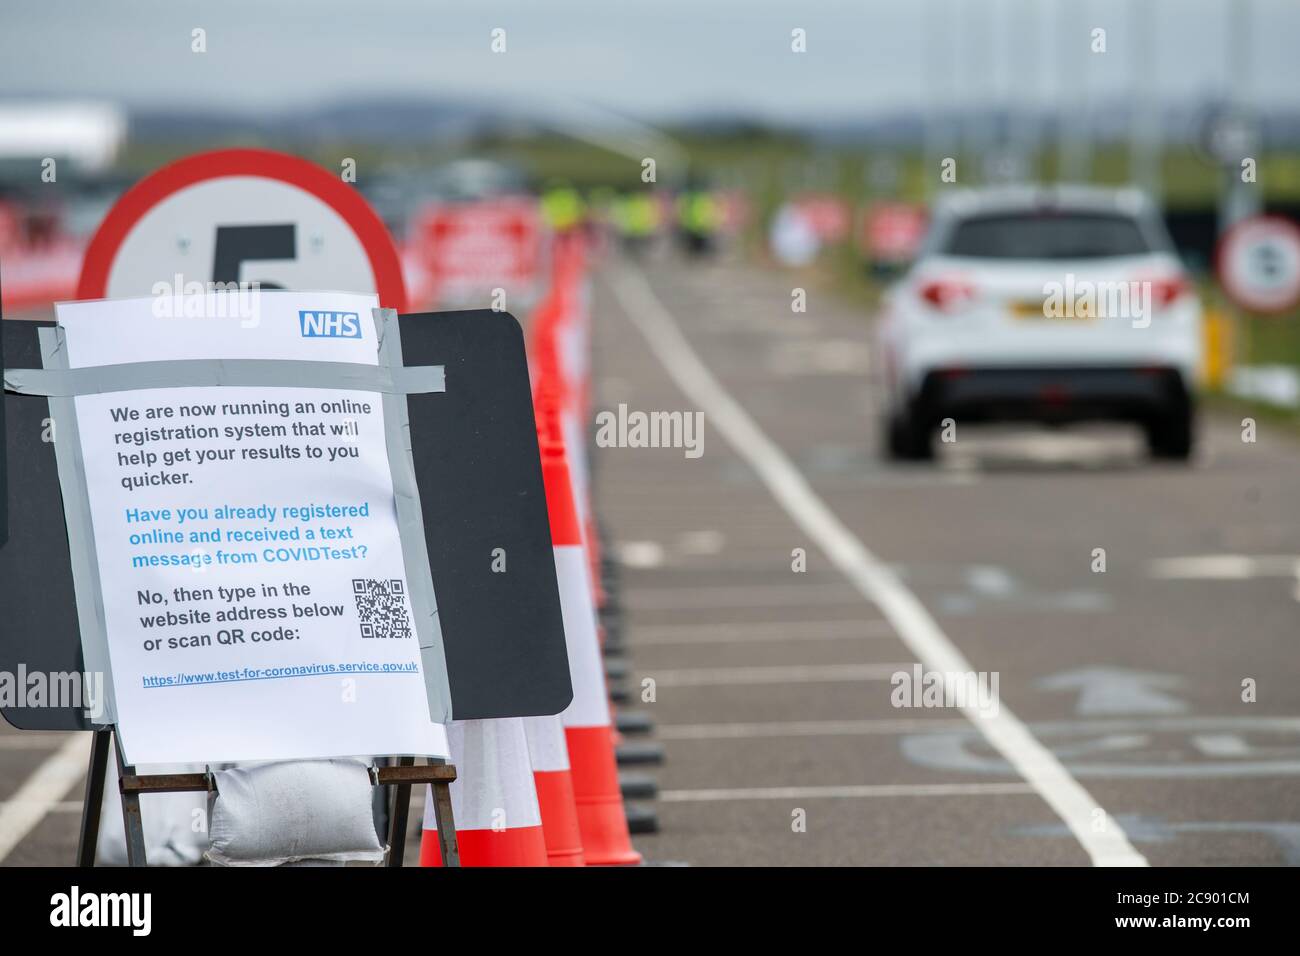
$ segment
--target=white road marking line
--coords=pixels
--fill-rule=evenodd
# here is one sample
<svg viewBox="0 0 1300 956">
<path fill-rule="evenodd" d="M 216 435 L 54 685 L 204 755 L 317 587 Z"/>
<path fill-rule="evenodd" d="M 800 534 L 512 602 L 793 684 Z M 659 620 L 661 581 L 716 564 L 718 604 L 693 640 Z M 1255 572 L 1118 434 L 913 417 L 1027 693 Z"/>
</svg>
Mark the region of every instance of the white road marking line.
<svg viewBox="0 0 1300 956">
<path fill-rule="evenodd" d="M 850 663 L 830 665 L 791 665 L 661 670 L 638 668 L 637 674 L 642 677 L 652 677 L 659 686 L 681 687 L 688 686 L 726 686 L 764 684 L 857 682 L 862 681 L 888 681 L 898 672 L 911 673 L 913 665 L 909 663 L 887 664 L 862 664 Z"/>
<path fill-rule="evenodd" d="M 74 735 L 48 732 L 27 732 L 17 734 L 0 736 L 0 751 L 51 750 L 64 743 Z"/>
<path fill-rule="evenodd" d="M 966 730 L 970 725 L 966 719 L 920 718 L 884 719 L 698 724 L 656 724 L 657 739 L 664 740 L 770 739 L 789 737 L 890 735 Z"/>
<path fill-rule="evenodd" d="M 720 531 L 714 530 L 700 530 L 679 533 L 677 540 L 678 550 L 687 555 L 708 556 L 720 553 L 724 548 L 726 539 L 724 534 Z"/>
<path fill-rule="evenodd" d="M 621 563 L 629 568 L 642 569 L 648 569 L 662 566 L 664 562 L 664 548 L 657 542 L 648 540 L 622 542 L 616 545 L 616 552 Z"/>
<path fill-rule="evenodd" d="M 1241 736 L 1236 734 L 1206 734 L 1193 736 L 1193 745 L 1203 754 L 1208 757 L 1223 758 L 1243 758 L 1251 756 L 1251 748 Z"/>
<path fill-rule="evenodd" d="M 1237 756 L 1250 756 L 1252 751 L 1241 734 L 1300 734 L 1300 717 L 1163 717 L 1143 714 L 1129 719 L 1089 718 L 1067 721 L 1034 722 L 1028 726 L 1037 735 L 1070 738 L 1083 735 L 1120 737 L 1137 733 L 1178 732 L 1190 734 L 1194 746 L 1203 753 L 1223 754 L 1232 748 Z M 928 718 L 886 718 L 851 720 L 744 722 L 705 724 L 656 724 L 655 735 L 662 740 L 772 739 L 786 737 L 881 735 L 944 734 L 972 729 L 968 719 Z"/>
<path fill-rule="evenodd" d="M 83 802 L 80 800 L 67 800 L 48 805 L 41 801 L 40 806 L 47 807 L 47 812 L 52 814 L 57 813 L 80 813 L 83 807 Z M 12 805 L 17 806 L 16 801 L 0 801 L 0 809 Z"/>
<path fill-rule="evenodd" d="M 825 798 L 836 799 L 889 798 L 929 796 L 1028 795 L 1036 794 L 1036 790 L 1027 783 L 968 783 L 916 785 L 907 784 L 883 785 L 805 786 L 684 790 L 668 790 L 659 792 L 658 800 L 665 802 L 713 802 L 749 800 L 792 800 Z"/>
<path fill-rule="evenodd" d="M 844 585 L 810 585 L 804 586 L 762 586 L 740 587 L 659 588 L 639 589 L 629 592 L 624 599 L 624 606 L 633 610 L 657 610 L 674 609 L 713 610 L 742 609 L 751 607 L 824 606 L 833 603 L 841 604 L 857 602 L 860 598 Z"/>
<path fill-rule="evenodd" d="M 56 807 L 62 802 L 65 796 L 82 778 L 88 764 L 91 734 L 78 734 L 68 739 L 55 753 L 48 757 L 11 797 L 0 806 L 0 861 L 4 860 L 15 847 Z"/>
<path fill-rule="evenodd" d="M 1255 573 L 1255 563 L 1252 558 L 1242 555 L 1222 554 L 1170 558 L 1154 560 L 1149 563 L 1149 574 L 1153 577 L 1167 579 L 1185 579 L 1198 580 L 1229 579 L 1236 580 L 1252 578 Z"/>
<path fill-rule="evenodd" d="M 1154 577 L 1170 579 L 1218 579 L 1233 580 L 1257 577 L 1290 577 L 1300 573 L 1300 556 L 1288 555 L 1265 555 L 1211 554 L 1160 559 L 1149 562 L 1149 573 Z"/>
<path fill-rule="evenodd" d="M 987 597 L 1002 599 L 1011 596 L 1021 588 L 1013 575 L 1004 568 L 994 565 L 973 565 L 967 571 L 966 576 L 968 584 L 972 591 Z"/>
<path fill-rule="evenodd" d="M 1149 561 L 1148 570 L 1152 577 L 1170 580 L 1242 580 L 1271 577 L 1290 577 L 1294 580 L 1292 594 L 1295 600 L 1300 601 L 1300 556 L 1268 555 L 1252 556 L 1232 554 L 1221 554 L 1178 557 Z"/>
<path fill-rule="evenodd" d="M 920 602 L 890 568 L 877 559 L 814 492 L 797 468 L 721 385 L 703 363 L 641 273 L 621 269 L 611 274 L 611 287 L 630 320 L 637 327 L 665 369 L 690 400 L 705 412 L 707 421 L 753 469 L 793 520 L 894 626 L 905 644 L 930 672 L 969 673 L 974 670 Z M 1092 827 L 1099 804 L 1003 703 L 996 717 L 980 717 L 971 706 L 964 710 L 975 726 L 1062 819 L 1096 865 L 1148 865 L 1109 812 L 1104 815 L 1112 825 L 1097 833 Z"/>
<path fill-rule="evenodd" d="M 629 633 L 629 642 L 632 646 L 803 641 L 893 637 L 893 631 L 887 622 L 878 620 L 858 621 L 833 621 L 759 622 L 751 624 L 633 626 Z"/>
</svg>

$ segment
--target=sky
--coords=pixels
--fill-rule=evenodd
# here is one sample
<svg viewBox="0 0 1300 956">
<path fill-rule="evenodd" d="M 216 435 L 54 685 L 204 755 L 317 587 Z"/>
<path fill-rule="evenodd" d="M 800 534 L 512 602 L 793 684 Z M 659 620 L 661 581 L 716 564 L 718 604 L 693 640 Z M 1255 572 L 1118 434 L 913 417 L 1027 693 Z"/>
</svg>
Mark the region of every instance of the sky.
<svg viewBox="0 0 1300 956">
<path fill-rule="evenodd" d="M 501 101 L 520 107 L 541 100 L 576 100 L 652 121 L 728 112 L 776 121 L 861 118 L 943 104 L 1053 105 L 1060 99 L 1104 103 L 1130 97 L 1139 84 L 1159 101 L 1183 103 L 1219 96 L 1230 84 L 1255 106 L 1300 108 L 1300 4 L 1291 0 L 647 0 L 132 0 L 41 0 L 0 5 L 0 98 L 41 96 L 109 98 L 131 105 L 271 111 L 381 95 Z M 1242 35 L 1241 69 L 1229 71 L 1229 40 Z M 206 30 L 207 53 L 191 53 L 191 30 Z M 791 30 L 806 30 L 807 53 L 791 52 Z M 1106 30 L 1106 52 L 1091 53 L 1092 30 Z M 492 53 L 492 30 L 505 30 L 506 52 Z"/>
</svg>

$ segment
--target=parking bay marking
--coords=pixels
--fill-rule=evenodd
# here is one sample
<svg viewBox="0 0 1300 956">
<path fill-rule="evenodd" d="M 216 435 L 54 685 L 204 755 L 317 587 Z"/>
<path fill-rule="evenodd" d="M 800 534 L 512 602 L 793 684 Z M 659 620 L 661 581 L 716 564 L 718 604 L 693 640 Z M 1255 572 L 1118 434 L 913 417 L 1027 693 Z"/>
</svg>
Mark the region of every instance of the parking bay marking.
<svg viewBox="0 0 1300 956">
<path fill-rule="evenodd" d="M 890 798 L 927 796 L 1028 795 L 1035 795 L 1036 791 L 1030 784 L 1022 782 L 1005 783 L 905 784 L 771 787 L 761 788 L 738 788 L 660 791 L 658 799 L 663 802 L 728 802 L 740 800 L 793 800 L 827 798 L 836 799 Z"/>
<path fill-rule="evenodd" d="M 1130 718 L 1089 719 L 1031 724 L 1030 731 L 1050 745 L 1053 753 L 1075 777 L 1106 779 L 1202 779 L 1300 776 L 1300 717 L 1174 717 L 1142 716 Z M 1015 772 L 1005 760 L 982 747 L 977 735 L 966 729 L 906 735 L 900 742 L 902 752 L 912 763 L 939 771 L 1005 775 Z"/>
<path fill-rule="evenodd" d="M 1097 718 L 1028 724 L 1028 730 L 1045 743 L 1073 774 L 1081 777 L 1139 779 L 1269 777 L 1300 776 L 1300 717 L 1154 717 L 1135 718 Z M 850 736 L 901 736 L 900 749 L 911 762 L 934 770 L 1004 776 L 1014 774 L 1012 766 L 995 755 L 979 750 L 980 735 L 966 720 L 923 718 L 687 724 L 658 724 L 658 739 L 675 742 Z"/>
<path fill-rule="evenodd" d="M 0 861 L 4 860 L 9 854 L 48 814 L 62 803 L 64 797 L 83 777 L 87 764 L 90 739 L 88 734 L 78 734 L 67 739 L 58 750 L 45 760 L 37 769 L 0 808 Z"/>
<path fill-rule="evenodd" d="M 58 813 L 75 813 L 80 814 L 83 808 L 83 800 L 65 800 L 50 805 L 47 801 L 40 801 L 35 804 L 47 813 L 53 814 Z M 0 809 L 11 805 L 16 809 L 20 809 L 20 805 L 15 801 L 0 801 Z"/>
<path fill-rule="evenodd" d="M 43 750 L 51 750 L 71 739 L 73 735 L 47 732 L 41 732 L 36 734 L 26 733 L 0 735 L 0 751 Z"/>
<path fill-rule="evenodd" d="M 969 725 L 966 719 L 918 718 L 882 719 L 689 724 L 656 724 L 656 736 L 662 740 L 772 739 L 790 737 L 887 735 L 923 732 L 965 730 Z"/>
<path fill-rule="evenodd" d="M 1176 839 L 1179 835 L 1258 834 L 1270 838 L 1281 854 L 1285 866 L 1300 866 L 1300 824 L 1287 821 L 1250 821 L 1246 822 L 1226 821 L 1173 821 L 1125 814 L 1117 820 L 1134 841 L 1140 842 L 1161 843 Z M 1055 824 L 1018 827 L 1014 832 L 1019 835 L 1054 837 L 1071 835 L 1063 825 Z"/>
<path fill-rule="evenodd" d="M 742 609 L 753 607 L 780 607 L 803 606 L 823 607 L 860 602 L 860 597 L 842 584 L 828 585 L 808 585 L 800 586 L 761 586 L 677 587 L 641 588 L 630 592 L 624 600 L 627 609 L 645 611 L 679 609 L 707 610 Z"/>
<path fill-rule="evenodd" d="M 1056 592 L 1047 591 L 1036 592 L 1028 588 L 1009 571 L 997 565 L 973 565 L 965 570 L 966 591 L 941 593 L 936 602 L 946 615 L 961 615 L 974 613 L 985 609 L 1000 613 L 1012 611 L 1043 612 L 1101 612 L 1110 610 L 1114 602 L 1105 593 L 1093 590 L 1075 589 Z"/>
<path fill-rule="evenodd" d="M 694 624 L 637 626 L 629 634 L 629 643 L 635 646 L 719 643 L 734 643 L 804 641 L 894 637 L 893 631 L 886 621 L 878 620 L 854 621 L 837 620 L 819 621 L 802 620 L 797 622 L 766 622 L 705 625 Z"/>
<path fill-rule="evenodd" d="M 970 673 L 974 670 L 912 592 L 840 520 L 813 490 L 791 461 L 723 387 L 704 364 L 642 273 L 624 269 L 611 274 L 612 290 L 630 321 L 635 325 L 668 374 L 691 401 L 704 410 L 708 421 L 752 468 L 789 516 L 894 626 L 905 645 L 931 672 Z M 978 730 L 1064 821 L 1095 865 L 1144 865 L 1148 864 L 1117 825 L 1098 833 L 1091 826 L 1100 804 L 1030 732 L 1004 704 L 996 717 L 980 718 L 973 708 L 964 711 Z"/>
<path fill-rule="evenodd" d="M 1293 581 L 1293 597 L 1300 602 L 1300 556 L 1275 555 L 1207 554 L 1159 559 L 1149 562 L 1148 571 L 1151 577 L 1166 580 L 1250 580 L 1256 578 L 1288 578 Z"/>
<path fill-rule="evenodd" d="M 905 663 L 869 664 L 850 663 L 827 665 L 789 665 L 661 670 L 639 669 L 638 676 L 652 678 L 660 687 L 721 686 L 771 684 L 856 682 L 863 681 L 890 681 L 894 674 L 901 672 L 910 673 L 913 665 Z"/>
</svg>

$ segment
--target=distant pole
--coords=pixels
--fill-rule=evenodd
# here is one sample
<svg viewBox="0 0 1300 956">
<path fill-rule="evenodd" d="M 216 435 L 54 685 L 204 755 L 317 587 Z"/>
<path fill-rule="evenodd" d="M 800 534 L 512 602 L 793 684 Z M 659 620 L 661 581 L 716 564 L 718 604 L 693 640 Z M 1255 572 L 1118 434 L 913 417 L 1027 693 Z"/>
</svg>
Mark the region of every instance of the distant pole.
<svg viewBox="0 0 1300 956">
<path fill-rule="evenodd" d="M 982 72 L 986 72 L 988 57 L 979 55 L 989 49 L 987 6 L 973 3 L 960 3 L 958 13 L 967 12 L 966 22 L 959 24 L 960 36 L 964 35 L 962 66 L 958 81 L 965 107 L 961 122 L 962 139 L 958 179 L 968 184 L 982 181 L 982 166 L 987 146 L 988 103 L 980 100 L 978 81 Z"/>
<path fill-rule="evenodd" d="M 1073 182 L 1086 182 L 1091 178 L 1092 152 L 1088 81 L 1090 62 L 1091 5 L 1084 0 L 1056 0 L 1053 7 L 1057 14 L 1057 29 L 1061 46 L 1058 59 L 1061 67 L 1058 112 L 1061 180 Z M 1075 11 L 1082 11 L 1078 16 L 1070 15 Z"/>
<path fill-rule="evenodd" d="M 945 126 L 945 157 L 961 158 L 963 149 L 964 113 L 962 106 L 961 68 L 962 46 L 962 32 L 960 25 L 961 0 L 948 0 L 948 6 L 944 16 L 946 26 L 945 33 L 948 61 L 946 73 L 948 84 L 946 102 L 948 117 Z"/>
<path fill-rule="evenodd" d="M 1039 42 L 1041 34 L 1040 18 L 1041 4 L 1033 0 L 1019 0 L 1021 17 L 1028 40 L 1021 45 L 1027 51 L 1015 123 L 1017 146 L 1026 178 L 1032 182 L 1042 179 L 1040 126 L 1041 118 L 1041 99 L 1044 94 L 1041 76 L 1044 58 Z"/>
<path fill-rule="evenodd" d="M 1161 113 L 1153 90 L 1155 53 L 1154 48 L 1159 38 L 1152 26 L 1151 10 L 1154 0 L 1129 3 L 1129 34 L 1127 41 L 1131 55 L 1130 66 L 1132 86 L 1130 101 L 1129 166 L 1130 179 L 1144 190 L 1158 206 L 1163 207 L 1163 177 L 1164 131 Z"/>
<path fill-rule="evenodd" d="M 922 184 L 925 197 L 930 198 L 938 191 L 940 166 L 944 153 L 944 107 L 954 85 L 950 82 L 951 71 L 955 68 L 950 45 L 950 26 L 951 0 L 930 0 L 919 7 L 924 37 L 925 55 L 924 59 L 926 76 L 924 82 L 926 101 L 924 109 L 924 140 L 922 154 Z"/>
<path fill-rule="evenodd" d="M 1252 92 L 1251 57 L 1255 6 L 1252 0 L 1233 0 L 1228 7 L 1225 34 L 1225 109 L 1230 119 L 1228 132 L 1220 137 L 1220 160 L 1223 164 L 1218 222 L 1220 235 L 1233 224 L 1260 211 L 1262 204 L 1259 184 L 1242 181 L 1242 161 L 1248 157 L 1258 160 L 1259 134 L 1250 98 Z"/>
<path fill-rule="evenodd" d="M 1260 212 L 1262 203 L 1258 184 L 1243 182 L 1242 161 L 1248 157 L 1258 160 L 1258 147 L 1261 142 L 1249 99 L 1252 86 L 1250 68 L 1254 4 L 1249 0 L 1232 0 L 1226 8 L 1224 107 L 1211 139 L 1211 151 L 1221 165 L 1218 217 L 1218 231 L 1220 238 L 1233 224 Z M 1236 329 L 1231 355 L 1232 365 L 1249 364 L 1253 359 L 1253 326 L 1231 301 L 1227 310 L 1231 327 Z"/>
<path fill-rule="evenodd" d="M 1003 181 L 1014 178 L 1014 171 L 1022 159 L 1016 152 L 1019 145 L 1013 127 L 1011 85 L 1012 69 L 1009 56 L 1011 47 L 1007 33 L 1011 19 L 1009 4 L 1012 0 L 994 0 L 989 15 L 991 36 L 989 46 L 993 61 L 991 92 L 991 111 L 989 115 L 989 131 L 990 153 L 985 162 L 993 162 L 993 175 L 987 178 Z"/>
</svg>

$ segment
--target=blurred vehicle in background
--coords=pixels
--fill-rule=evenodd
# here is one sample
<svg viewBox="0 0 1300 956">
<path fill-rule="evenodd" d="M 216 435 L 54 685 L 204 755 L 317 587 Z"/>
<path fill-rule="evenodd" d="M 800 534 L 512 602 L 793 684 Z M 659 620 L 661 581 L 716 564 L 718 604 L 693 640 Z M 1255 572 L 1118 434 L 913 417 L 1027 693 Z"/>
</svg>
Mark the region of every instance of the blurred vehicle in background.
<svg viewBox="0 0 1300 956">
<path fill-rule="evenodd" d="M 1092 420 L 1130 421 L 1142 427 L 1154 457 L 1188 459 L 1194 438 L 1194 383 L 1200 359 L 1200 305 L 1154 207 L 1137 191 L 1073 187 L 1006 187 L 948 194 L 935 204 L 930 230 L 916 263 L 886 295 L 877 339 L 888 391 L 884 427 L 887 455 L 897 459 L 931 458 L 934 433 L 943 422 L 1032 421 L 1054 424 Z"/>
</svg>

